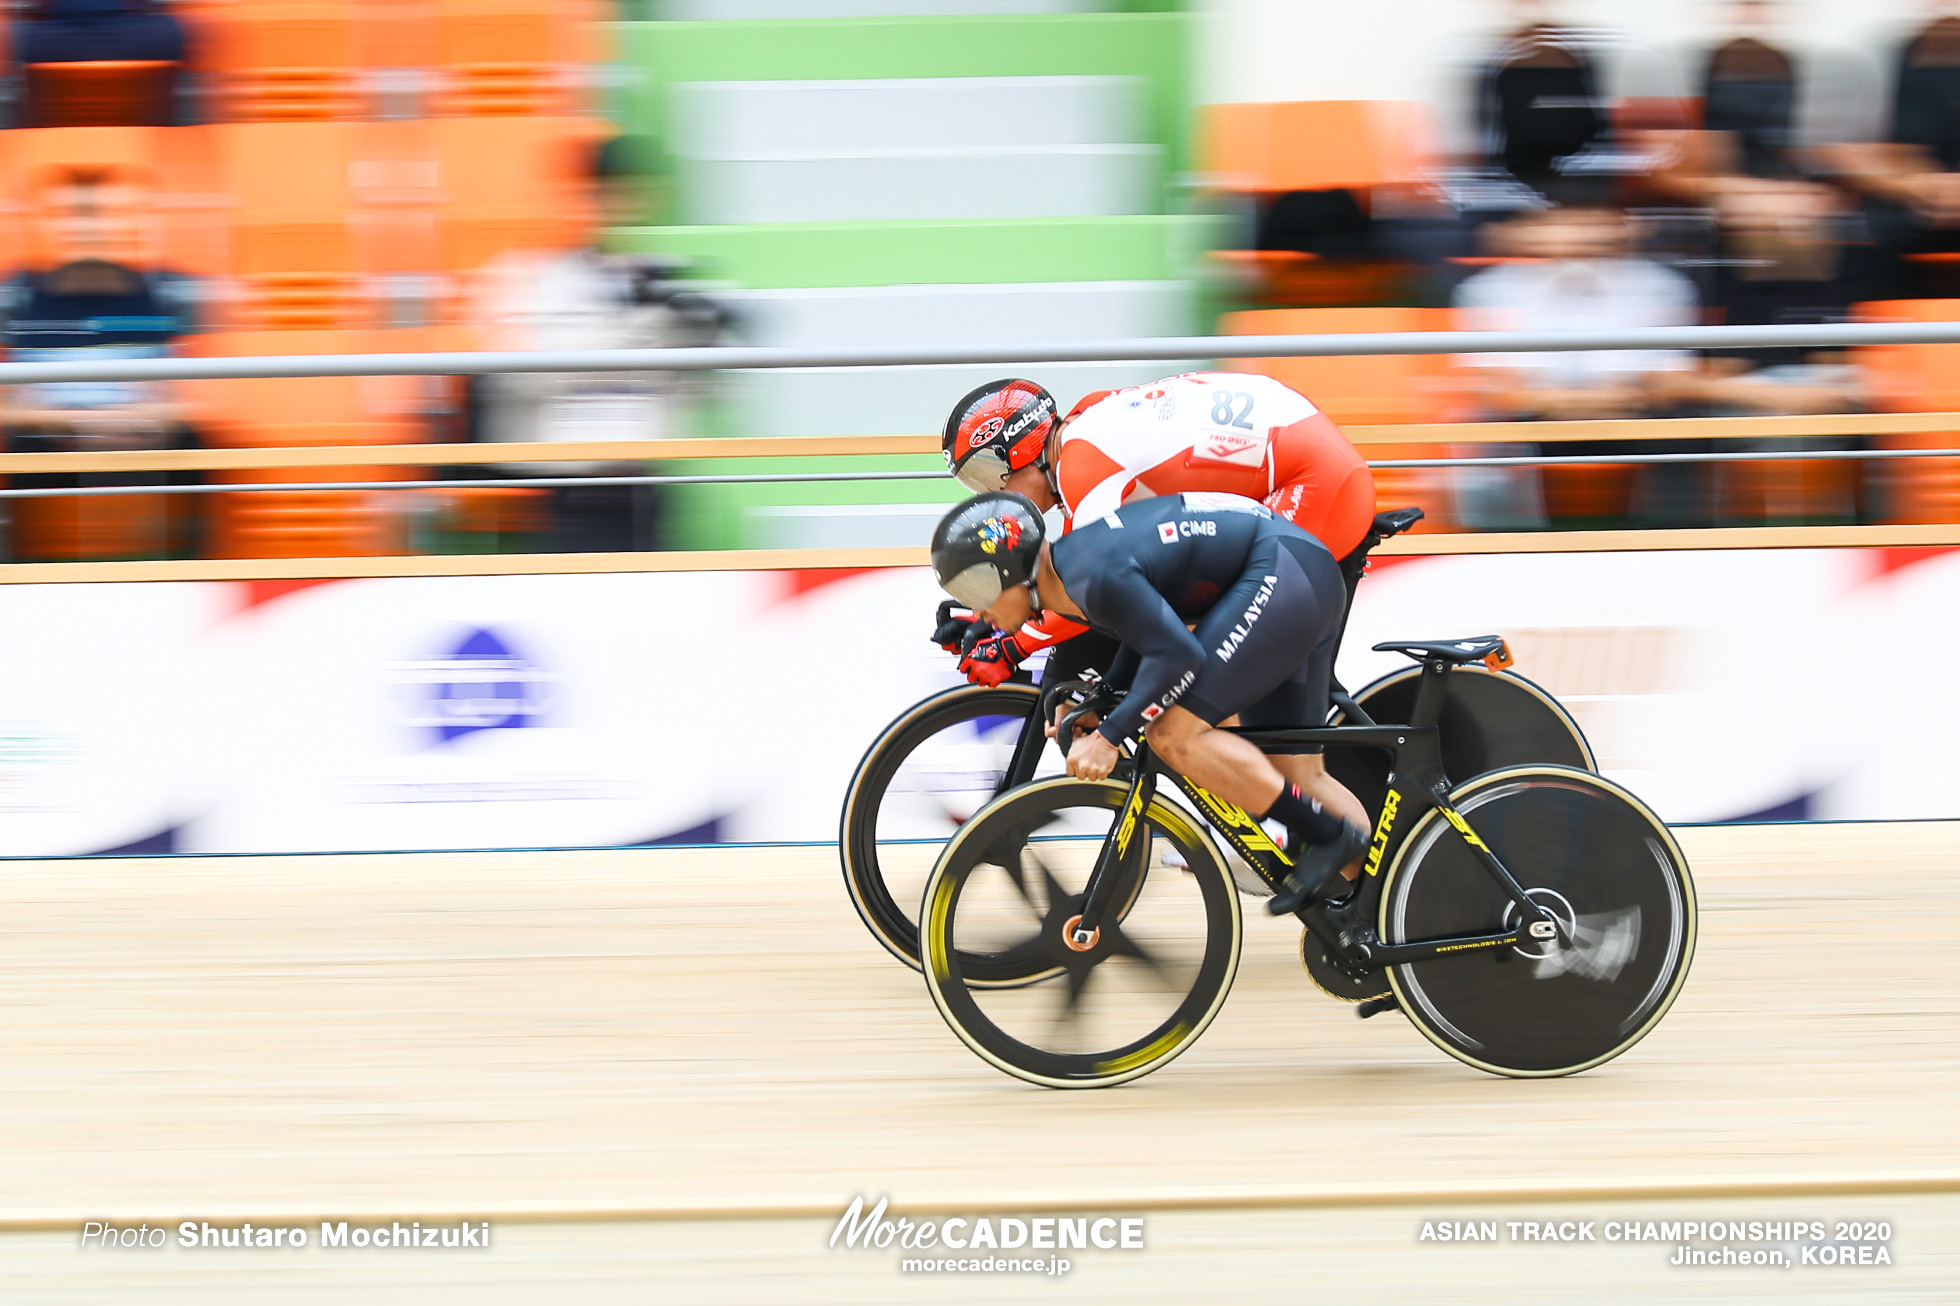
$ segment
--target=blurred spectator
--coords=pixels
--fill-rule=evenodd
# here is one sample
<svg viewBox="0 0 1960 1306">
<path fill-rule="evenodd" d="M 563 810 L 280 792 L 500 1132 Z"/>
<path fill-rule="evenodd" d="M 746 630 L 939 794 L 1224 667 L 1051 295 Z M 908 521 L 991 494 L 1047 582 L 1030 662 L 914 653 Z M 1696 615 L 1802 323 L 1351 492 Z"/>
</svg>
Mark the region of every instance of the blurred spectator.
<svg viewBox="0 0 1960 1306">
<path fill-rule="evenodd" d="M 1521 331 L 1593 331 L 1697 324 L 1699 317 L 1695 287 L 1685 276 L 1658 263 L 1631 255 L 1631 233 L 1625 213 L 1602 195 L 1574 191 L 1564 192 L 1566 204 L 1503 223 L 1497 249 L 1508 259 L 1469 278 L 1457 288 L 1456 301 L 1465 329 Z M 1654 376 L 1692 368 L 1692 356 L 1685 351 L 1643 350 L 1476 356 L 1468 361 L 1479 371 L 1481 405 L 1495 417 L 1533 419 L 1597 419 L 1638 416 L 1650 408 Z"/>
<path fill-rule="evenodd" d="M 160 357 L 191 328 L 192 289 L 185 279 L 162 271 L 145 271 L 144 230 L 152 202 L 146 186 L 105 172 L 75 171 L 58 178 L 43 196 L 42 219 L 50 257 L 46 271 L 22 271 L 0 286 L 0 336 L 17 362 Z M 192 447 L 196 443 L 182 407 L 165 383 L 125 382 L 50 383 L 0 388 L 0 417 L 10 451 L 93 451 Z M 18 486 L 159 484 L 181 477 L 133 472 L 119 475 L 15 477 Z M 111 498 L 97 503 L 127 505 L 126 518 L 147 510 L 175 520 L 178 537 L 141 552 L 191 552 L 184 535 L 193 514 L 152 500 L 145 504 Z M 53 505 L 61 500 L 21 500 L 14 515 L 17 530 L 36 515 L 26 504 Z"/>
<path fill-rule="evenodd" d="M 186 31 L 178 19 L 149 0 L 34 0 L 16 17 L 12 30 L 12 63 L 24 85 L 16 125 L 161 125 L 186 119 L 177 106 L 184 97 L 182 70 L 187 61 Z M 69 86 L 56 69 L 37 75 L 35 65 L 102 64 L 109 63 L 170 65 L 155 70 L 102 68 L 93 87 Z"/>
<path fill-rule="evenodd" d="M 1506 261 L 1477 273 L 1457 287 L 1459 322 L 1464 329 L 1540 332 L 1593 332 L 1633 328 L 1695 325 L 1700 319 L 1695 286 L 1682 273 L 1632 254 L 1629 220 L 1601 188 L 1566 185 L 1552 188 L 1563 206 L 1516 218 L 1491 230 Z M 1692 353 L 1681 350 L 1625 350 L 1471 356 L 1462 361 L 1474 371 L 1477 399 L 1485 417 L 1497 420 L 1589 420 L 1659 415 L 1671 402 L 1667 388 L 1696 367 Z M 1466 469 L 1459 479 L 1459 508 L 1467 524 L 1488 529 L 1543 526 L 1547 508 L 1533 468 Z M 1692 465 L 1659 465 L 1633 480 L 1640 487 L 1632 511 L 1650 524 L 1693 524 L 1706 512 L 1706 478 Z M 1635 450 L 1631 445 L 1559 444 L 1549 450 L 1555 455 Z M 1484 452 L 1530 453 L 1532 445 L 1503 450 L 1486 446 Z"/>
<path fill-rule="evenodd" d="M 1845 246 L 1839 238 L 1840 197 L 1829 188 L 1797 182 L 1756 182 L 1725 187 L 1720 199 L 1723 256 L 1712 280 L 1711 304 L 1719 321 L 1732 325 L 1814 324 L 1849 320 L 1853 290 L 1845 273 Z M 1712 415 L 1755 413 L 1786 414 L 1859 411 L 1867 406 L 1866 387 L 1844 351 L 1807 352 L 1796 348 L 1712 351 L 1696 372 L 1668 377 L 1657 391 L 1679 408 Z"/>
<path fill-rule="evenodd" d="M 1834 146 L 1823 152 L 1846 184 L 1865 196 L 1865 215 L 1881 259 L 1875 298 L 1909 298 L 1924 294 L 1929 266 L 1953 261 L 1945 256 L 1960 256 L 1960 16 L 1936 17 L 1903 46 L 1897 60 L 1889 139 L 1883 142 Z M 1951 276 L 1939 278 L 1941 292 L 1950 295 L 1959 289 Z"/>
<path fill-rule="evenodd" d="M 1732 325 L 1812 324 L 1847 320 L 1859 279 L 1850 256 L 1864 247 L 1847 245 L 1848 206 L 1843 191 L 1807 176 L 1809 160 L 1803 137 L 1822 129 L 1814 107 L 1808 129 L 1799 130 L 1799 103 L 1813 91 L 1810 71 L 1777 43 L 1778 7 L 1763 0 L 1740 0 L 1726 9 L 1730 35 L 1705 56 L 1702 68 L 1703 131 L 1682 134 L 1672 164 L 1654 180 L 1659 194 L 1694 205 L 1714 226 L 1713 256 L 1695 260 L 1708 269 L 1703 288 L 1713 320 Z M 1865 387 L 1844 353 L 1807 354 L 1799 350 L 1712 350 L 1695 371 L 1669 375 L 1655 393 L 1682 415 L 1785 414 L 1854 411 L 1865 406 Z M 1832 87 L 1840 92 L 1846 83 L 1839 75 Z"/>
<path fill-rule="evenodd" d="M 1591 59 L 1575 33 L 1546 20 L 1545 9 L 1534 2 L 1515 6 L 1521 25 L 1497 52 L 1484 73 L 1480 113 L 1487 163 L 1502 168 L 1527 185 L 1537 187 L 1571 169 L 1576 160 L 1607 138 L 1608 128 Z"/>
<path fill-rule="evenodd" d="M 1794 155 L 1797 84 L 1797 69 L 1789 54 L 1767 41 L 1773 7 L 1761 0 L 1744 0 L 1735 6 L 1734 23 L 1740 32 L 1709 54 L 1702 82 L 1703 126 L 1707 131 L 1727 134 L 1730 144 L 1730 172 L 1762 178 L 1791 176 L 1800 172 Z"/>
<path fill-rule="evenodd" d="M 722 322 L 714 307 L 676 282 L 677 267 L 653 259 L 608 253 L 595 246 L 567 251 L 527 251 L 505 254 L 482 269 L 478 320 L 487 327 L 485 347 L 500 350 L 584 350 L 658 347 L 712 343 Z M 656 373 L 554 373 L 486 377 L 472 387 L 473 438 L 500 442 L 645 440 L 666 436 L 686 382 Z M 652 486 L 594 486 L 554 488 L 549 548 L 562 552 L 642 550 L 660 548 L 659 497 Z M 639 218 L 642 189 L 632 141 L 615 137 L 595 149 L 591 174 L 605 226 L 625 225 Z M 499 476 L 615 476 L 643 474 L 645 462 L 623 461 L 509 465 L 495 470 Z"/>
</svg>

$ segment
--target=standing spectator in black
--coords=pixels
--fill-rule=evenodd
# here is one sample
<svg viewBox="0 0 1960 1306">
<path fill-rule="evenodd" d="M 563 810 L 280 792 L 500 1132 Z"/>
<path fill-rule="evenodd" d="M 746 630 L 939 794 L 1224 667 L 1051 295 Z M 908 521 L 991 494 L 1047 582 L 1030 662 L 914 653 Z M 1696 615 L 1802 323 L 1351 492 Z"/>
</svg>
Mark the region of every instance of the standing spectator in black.
<svg viewBox="0 0 1960 1306">
<path fill-rule="evenodd" d="M 1701 281 L 1711 321 L 1733 325 L 1820 324 L 1847 320 L 1868 266 L 1855 257 L 1866 247 L 1846 242 L 1854 224 L 1844 192 L 1815 176 L 1809 135 L 1830 129 L 1847 107 L 1818 104 L 1820 97 L 1844 97 L 1843 68 L 1834 80 L 1818 55 L 1800 60 L 1779 43 L 1778 6 L 1766 0 L 1738 0 L 1728 8 L 1730 36 L 1706 54 L 1701 68 L 1702 130 L 1683 134 L 1673 161 L 1653 180 L 1659 194 L 1686 201 L 1712 220 L 1714 239 Z M 1704 356 L 1695 370 L 1662 377 L 1658 398 L 1684 415 L 1788 414 L 1855 411 L 1866 403 L 1865 388 L 1849 357 L 1840 351 L 1718 350 Z"/>
<path fill-rule="evenodd" d="M 1913 256 L 1960 254 L 1960 17 L 1944 16 L 1930 22 L 1902 47 L 1897 62 L 1889 139 L 1883 142 L 1834 146 L 1823 153 L 1838 169 L 1841 181 L 1865 197 L 1865 215 L 1880 259 L 1874 298 L 1909 298 L 1960 293 L 1960 282 L 1952 276 L 1934 276 L 1931 267 L 1945 260 L 1920 260 Z"/>
<path fill-rule="evenodd" d="M 186 280 L 165 272 L 140 270 L 143 227 L 150 213 L 148 188 L 105 171 L 77 170 L 57 179 L 47 192 L 45 216 L 54 265 L 42 271 L 23 271 L 0 285 L 0 337 L 16 362 L 160 358 L 191 328 L 191 293 Z M 191 447 L 195 442 L 182 407 L 166 384 L 142 382 L 60 382 L 0 388 L 0 417 L 9 451 L 100 451 Z M 190 512 L 153 502 L 130 506 L 125 516 L 146 510 L 156 514 L 155 531 L 107 532 L 110 537 L 148 539 L 150 544 L 106 552 L 190 553 Z M 137 485 L 166 483 L 166 473 L 17 476 L 16 486 Z M 17 541 L 22 523 L 37 516 L 36 510 L 17 506 L 14 516 Z M 97 516 L 115 517 L 115 504 L 130 502 L 109 496 Z M 20 500 L 19 504 L 59 505 L 60 501 Z"/>
<path fill-rule="evenodd" d="M 1592 60 L 1575 32 L 1543 20 L 1533 9 L 1525 10 L 1526 23 L 1509 38 L 1485 70 L 1479 111 L 1487 161 L 1535 189 L 1571 170 L 1574 161 L 1608 138 L 1609 129 Z"/>
<path fill-rule="evenodd" d="M 1800 173 L 1794 154 L 1798 82 L 1796 65 L 1786 52 L 1765 40 L 1770 6 L 1758 0 L 1746 0 L 1738 6 L 1738 25 L 1744 31 L 1716 48 L 1709 56 L 1702 83 L 1703 129 L 1728 134 L 1734 145 L 1734 169 L 1742 174 L 1757 177 L 1787 177 Z"/>
</svg>

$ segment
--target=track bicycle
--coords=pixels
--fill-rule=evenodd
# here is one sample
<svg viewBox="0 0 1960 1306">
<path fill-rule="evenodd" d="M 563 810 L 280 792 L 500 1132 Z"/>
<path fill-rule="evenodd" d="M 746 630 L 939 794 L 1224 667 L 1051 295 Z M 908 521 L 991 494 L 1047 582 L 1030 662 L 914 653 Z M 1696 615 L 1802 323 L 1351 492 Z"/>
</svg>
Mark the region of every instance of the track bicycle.
<svg viewBox="0 0 1960 1306">
<path fill-rule="evenodd" d="M 1451 681 L 1469 664 L 1503 652 L 1503 639 L 1491 638 L 1376 645 L 1418 660 L 1418 686 L 1408 723 L 1237 731 L 1255 743 L 1309 743 L 1370 749 L 1388 756 L 1387 783 L 1357 889 L 1364 931 L 1342 940 L 1311 903 L 1300 911 L 1308 970 L 1333 994 L 1358 1002 L 1362 1016 L 1399 1008 L 1428 1040 L 1459 1060 L 1499 1076 L 1562 1076 L 1600 1065 L 1638 1042 L 1667 1012 L 1686 977 L 1696 941 L 1696 901 L 1688 866 L 1666 825 L 1625 789 L 1583 768 L 1540 763 L 1503 766 L 1455 782 L 1446 764 L 1440 724 Z M 1048 778 L 1001 793 L 974 815 L 945 846 L 926 884 L 923 905 L 924 975 L 935 1006 L 958 1036 L 983 1059 L 1015 1077 L 1056 1088 L 1118 1085 L 1161 1067 L 1193 1044 L 1220 1010 L 1236 973 L 1242 934 L 1239 893 L 1207 826 L 1276 889 L 1291 863 L 1254 818 L 1168 768 L 1137 740 L 1128 782 Z M 1043 696 L 1090 695 L 1064 718 L 1060 738 L 1071 738 L 1076 720 L 1114 700 L 1085 680 Z M 1160 779 L 1185 795 L 1189 808 L 1165 800 Z"/>
<path fill-rule="evenodd" d="M 919 969 L 917 903 L 940 847 L 976 809 L 1003 791 L 1062 771 L 1061 751 L 1046 738 L 1040 690 L 1024 675 L 995 687 L 964 685 L 930 696 L 897 717 L 867 749 L 847 787 L 838 836 L 843 875 L 854 906 L 875 939 L 903 963 Z M 1452 775 L 1470 775 L 1516 763 L 1539 761 L 1596 770 L 1594 757 L 1577 723 L 1547 692 L 1523 677 L 1494 665 L 1462 669 L 1452 677 L 1441 717 L 1444 761 Z M 1420 673 L 1412 666 L 1383 676 L 1350 696 L 1336 683 L 1329 725 L 1392 723 L 1411 720 Z M 1373 750 L 1342 745 L 1327 748 L 1327 770 L 1373 812 L 1387 791 L 1387 756 Z M 1371 551 L 1383 540 L 1410 529 L 1424 514 L 1415 508 L 1378 514 L 1362 543 L 1341 562 L 1350 607 Z M 1240 882 L 1251 892 L 1265 892 L 1263 883 L 1249 877 Z M 954 605 L 941 604 L 942 624 Z"/>
</svg>

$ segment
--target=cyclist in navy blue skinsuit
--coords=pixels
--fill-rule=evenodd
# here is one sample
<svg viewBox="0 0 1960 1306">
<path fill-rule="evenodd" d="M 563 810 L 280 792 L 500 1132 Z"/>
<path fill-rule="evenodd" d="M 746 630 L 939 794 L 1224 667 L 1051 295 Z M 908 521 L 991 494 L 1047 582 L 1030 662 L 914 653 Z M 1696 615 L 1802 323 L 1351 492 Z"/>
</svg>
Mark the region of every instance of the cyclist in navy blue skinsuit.
<svg viewBox="0 0 1960 1306">
<path fill-rule="evenodd" d="M 1279 915 L 1332 895 L 1320 883 L 1336 870 L 1351 879 L 1367 839 L 1360 802 L 1319 768 L 1307 786 L 1288 782 L 1257 747 L 1217 725 L 1235 715 L 1248 727 L 1320 726 L 1326 718 L 1330 673 L 1346 596 L 1338 565 L 1318 539 L 1248 499 L 1219 494 L 1170 495 L 1133 502 L 1050 543 L 1032 502 L 1000 491 L 973 498 L 948 513 L 933 535 L 932 556 L 938 580 L 953 598 L 1002 630 L 1012 632 L 1041 612 L 1054 611 L 1117 637 L 1123 648 L 1106 681 L 1129 692 L 1123 703 L 1069 750 L 1069 774 L 1091 780 L 1107 778 L 1119 756 L 1117 745 L 1141 729 L 1164 762 L 1225 800 L 1287 826 L 1298 866 L 1270 908 Z M 1298 745 L 1292 751 L 1317 754 L 1318 746 Z"/>
</svg>

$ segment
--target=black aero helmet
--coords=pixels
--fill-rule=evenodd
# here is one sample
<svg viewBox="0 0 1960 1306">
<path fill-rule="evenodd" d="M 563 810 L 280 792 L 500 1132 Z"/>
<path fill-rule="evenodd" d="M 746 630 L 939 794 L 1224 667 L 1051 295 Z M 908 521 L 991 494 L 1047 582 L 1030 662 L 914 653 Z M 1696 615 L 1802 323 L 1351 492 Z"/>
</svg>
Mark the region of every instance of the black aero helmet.
<svg viewBox="0 0 1960 1306">
<path fill-rule="evenodd" d="M 950 414 L 942 434 L 942 452 L 949 470 L 965 485 L 978 492 L 1001 490 L 1009 473 L 1033 465 L 1046 468 L 1047 442 L 1058 428 L 1060 416 L 1057 401 L 1044 387 L 1024 379 L 1005 379 L 981 385 L 962 398 Z"/>
<path fill-rule="evenodd" d="M 930 552 L 937 581 L 957 602 L 975 611 L 992 606 L 1006 589 L 1026 584 L 1032 593 L 1036 561 L 1045 533 L 1043 518 L 1033 503 L 1021 496 L 1000 490 L 975 496 L 946 513 L 933 533 Z"/>
</svg>

